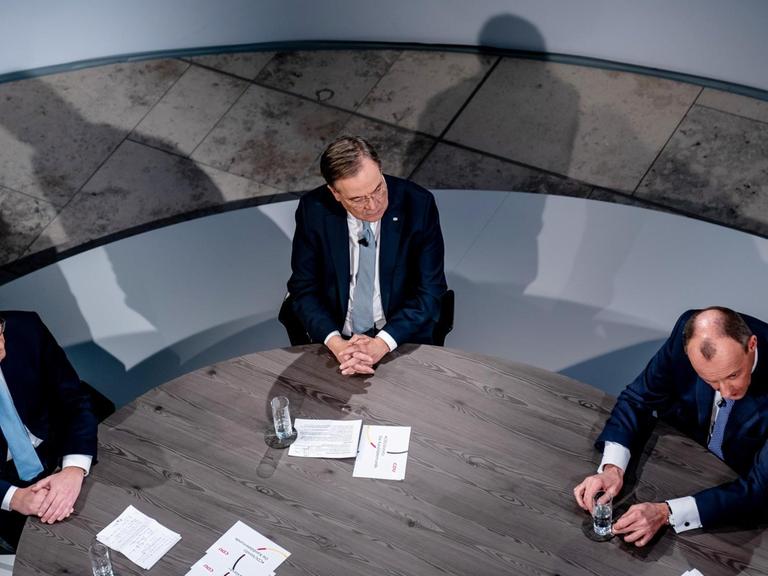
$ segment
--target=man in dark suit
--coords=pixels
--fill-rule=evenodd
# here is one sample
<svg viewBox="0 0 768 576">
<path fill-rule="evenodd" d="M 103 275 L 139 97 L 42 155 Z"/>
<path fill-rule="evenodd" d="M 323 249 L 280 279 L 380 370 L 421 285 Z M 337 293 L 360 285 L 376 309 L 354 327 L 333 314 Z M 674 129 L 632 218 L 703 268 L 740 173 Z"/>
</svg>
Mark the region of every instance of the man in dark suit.
<svg viewBox="0 0 768 576">
<path fill-rule="evenodd" d="M 328 184 L 303 195 L 297 209 L 291 261 L 292 273 L 288 286 L 295 312 L 313 341 L 324 343 L 338 360 L 342 374 L 372 373 L 374 365 L 401 343 L 431 343 L 434 326 L 439 314 L 440 299 L 447 287 L 444 272 L 444 247 L 437 208 L 431 193 L 411 182 L 382 174 L 377 152 L 362 138 L 345 136 L 331 143 L 321 157 L 321 171 Z"/>
<path fill-rule="evenodd" d="M 709 449 L 740 475 L 738 480 L 704 490 L 693 495 L 657 503 L 643 503 L 632 506 L 614 525 L 613 531 L 639 546 L 645 545 L 664 524 L 672 525 L 676 532 L 697 528 L 708 529 L 730 524 L 749 523 L 764 517 L 768 500 L 768 330 L 767 323 L 720 306 L 684 313 L 677 322 L 670 337 L 639 376 L 621 394 L 596 444 L 597 449 L 603 449 L 603 459 L 597 474 L 588 477 L 574 489 L 575 498 L 582 508 L 591 510 L 594 495 L 602 490 L 615 497 L 622 488 L 624 471 L 632 455 L 642 451 L 642 445 L 658 415 Z"/>
<path fill-rule="evenodd" d="M 0 368 L 0 455 L 0 499 L 2 503 L 0 514 L 0 537 L 13 548 L 18 541 L 26 516 L 35 515 L 48 524 L 65 519 L 70 515 L 96 452 L 97 421 L 91 408 L 90 397 L 62 350 L 36 313 L 8 311 L 0 313 Z"/>
</svg>

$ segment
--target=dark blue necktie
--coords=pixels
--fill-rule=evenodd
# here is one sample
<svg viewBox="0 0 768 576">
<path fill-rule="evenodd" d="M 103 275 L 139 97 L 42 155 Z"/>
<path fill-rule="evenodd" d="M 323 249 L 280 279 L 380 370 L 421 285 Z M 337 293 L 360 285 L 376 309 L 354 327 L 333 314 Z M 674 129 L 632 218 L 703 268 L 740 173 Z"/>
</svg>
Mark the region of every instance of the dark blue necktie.
<svg viewBox="0 0 768 576">
<path fill-rule="evenodd" d="M 43 467 L 30 440 L 29 435 L 20 418 L 13 402 L 4 376 L 0 370 L 0 428 L 5 438 L 18 474 L 19 478 L 26 481 L 31 480 L 37 476 L 43 471 Z"/>
<path fill-rule="evenodd" d="M 711 437 L 708 446 L 709 450 L 719 457 L 722 461 L 723 457 L 722 450 L 722 445 L 725 429 L 729 415 L 736 400 L 725 400 L 725 405 L 719 408 L 712 431 Z"/>
<path fill-rule="evenodd" d="M 363 236 L 366 243 L 359 243 L 359 252 L 357 276 L 352 305 L 352 331 L 356 334 L 364 334 L 374 326 L 373 309 L 373 300 L 376 254 L 375 238 L 369 222 L 363 221 Z"/>
</svg>

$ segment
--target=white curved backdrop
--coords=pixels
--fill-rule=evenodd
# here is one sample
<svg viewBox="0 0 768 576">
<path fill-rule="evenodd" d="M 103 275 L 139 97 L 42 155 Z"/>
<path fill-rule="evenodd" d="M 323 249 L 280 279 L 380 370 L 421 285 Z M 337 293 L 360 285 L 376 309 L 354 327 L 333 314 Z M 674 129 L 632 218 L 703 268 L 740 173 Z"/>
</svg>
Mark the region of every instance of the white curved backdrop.
<svg viewBox="0 0 768 576">
<path fill-rule="evenodd" d="M 181 49 L 272 42 L 324 41 L 405 42 L 492 46 L 595 58 L 699 76 L 768 90 L 768 67 L 764 66 L 767 51 L 768 3 L 763 0 L 644 0 L 548 0 L 479 0 L 471 3 L 465 0 L 391 0 L 387 3 L 376 0 L 130 0 L 70 0 L 64 3 L 47 0 L 5 0 L 0 6 L 0 74 L 112 56 Z"/>
<path fill-rule="evenodd" d="M 768 240 L 703 222 L 644 209 L 575 198 L 503 192 L 436 191 L 446 243 L 446 268 L 449 286 L 456 291 L 456 321 L 446 345 L 520 361 L 561 372 L 615 393 L 640 371 L 668 333 L 679 314 L 688 308 L 720 304 L 766 319 L 768 314 Z M 219 214 L 148 232 L 79 254 L 0 287 L 0 309 L 37 309 L 64 347 L 82 377 L 121 404 L 152 387 L 192 369 L 247 352 L 289 345 L 276 317 L 289 273 L 290 248 L 296 200 Z"/>
</svg>

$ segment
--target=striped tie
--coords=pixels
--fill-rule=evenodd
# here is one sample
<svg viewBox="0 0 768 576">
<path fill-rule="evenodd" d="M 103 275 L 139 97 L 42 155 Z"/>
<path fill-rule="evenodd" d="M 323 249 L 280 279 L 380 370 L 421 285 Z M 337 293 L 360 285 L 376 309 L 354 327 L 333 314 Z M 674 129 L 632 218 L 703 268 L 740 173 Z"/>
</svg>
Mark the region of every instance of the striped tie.
<svg viewBox="0 0 768 576">
<path fill-rule="evenodd" d="M 357 277 L 352 306 L 352 329 L 354 334 L 364 334 L 374 326 L 373 309 L 373 299 L 376 253 L 375 239 L 369 222 L 363 221 L 363 235 L 365 243 L 359 243 L 359 253 Z"/>
</svg>

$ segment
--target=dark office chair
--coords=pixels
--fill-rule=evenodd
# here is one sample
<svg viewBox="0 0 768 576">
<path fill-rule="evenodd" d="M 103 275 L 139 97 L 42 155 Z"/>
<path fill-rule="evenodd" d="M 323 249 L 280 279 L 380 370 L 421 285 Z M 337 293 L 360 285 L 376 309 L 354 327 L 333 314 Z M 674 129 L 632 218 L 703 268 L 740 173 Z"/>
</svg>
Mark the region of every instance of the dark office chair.
<svg viewBox="0 0 768 576">
<path fill-rule="evenodd" d="M 312 343 L 311 338 L 293 309 L 293 299 L 288 293 L 283 301 L 279 312 L 278 319 L 285 328 L 291 345 L 295 346 Z M 455 301 L 455 295 L 453 290 L 447 290 L 442 296 L 440 302 L 440 313 L 433 332 L 433 343 L 438 346 L 444 346 L 446 336 L 453 330 Z"/>
<path fill-rule="evenodd" d="M 108 417 L 114 413 L 116 409 L 114 403 L 108 398 L 100 392 L 84 381 L 80 382 L 87 390 L 90 396 L 93 410 L 99 423 L 103 422 Z"/>
</svg>

